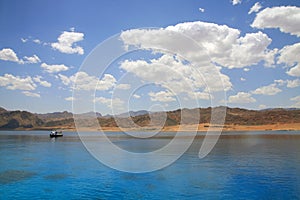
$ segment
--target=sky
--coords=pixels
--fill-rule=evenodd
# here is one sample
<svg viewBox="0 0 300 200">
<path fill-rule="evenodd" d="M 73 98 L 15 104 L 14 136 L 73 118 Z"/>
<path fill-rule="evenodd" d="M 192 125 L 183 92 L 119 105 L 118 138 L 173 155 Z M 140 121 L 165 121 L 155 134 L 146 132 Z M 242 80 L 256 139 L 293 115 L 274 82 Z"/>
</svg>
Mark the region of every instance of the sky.
<svg viewBox="0 0 300 200">
<path fill-rule="evenodd" d="M 300 107 L 300 0 L 266 0 L 262 1 L 252 0 L 156 0 L 68 1 L 32 1 L 0 0 L 0 106 L 9 110 L 25 110 L 37 113 L 43 113 L 59 111 L 73 111 L 73 105 L 81 105 L 77 112 L 88 112 L 92 109 L 103 114 L 120 113 L 130 110 L 173 110 L 186 107 L 190 108 L 223 105 L 252 109 L 262 109 L 280 107 Z M 98 49 L 103 47 L 103 43 L 112 40 L 119 42 L 124 54 L 105 66 L 100 65 L 109 56 L 104 53 L 96 55 Z M 85 66 L 91 59 L 95 59 L 90 66 Z M 86 71 L 85 67 L 93 67 L 92 71 Z M 87 98 L 83 102 L 80 98 Z M 92 73 L 93 70 L 101 73 Z M 111 49 L 106 47 L 108 53 Z"/>
</svg>

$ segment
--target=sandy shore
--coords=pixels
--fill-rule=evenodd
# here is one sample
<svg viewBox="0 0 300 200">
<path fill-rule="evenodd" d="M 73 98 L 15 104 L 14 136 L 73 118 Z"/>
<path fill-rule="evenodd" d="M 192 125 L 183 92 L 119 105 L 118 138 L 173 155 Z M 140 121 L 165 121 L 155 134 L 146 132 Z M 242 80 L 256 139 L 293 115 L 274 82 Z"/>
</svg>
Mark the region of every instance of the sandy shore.
<svg viewBox="0 0 300 200">
<path fill-rule="evenodd" d="M 279 124 L 259 125 L 255 125 L 251 126 L 245 125 L 224 125 L 223 127 L 218 125 L 201 124 L 197 125 L 184 125 L 168 126 L 161 129 L 162 128 L 156 127 L 150 127 L 130 128 L 108 127 L 101 127 L 103 131 L 111 132 L 126 131 L 155 131 L 159 130 L 163 132 L 189 131 L 194 131 L 196 130 L 200 132 L 202 131 L 205 132 L 209 130 L 214 131 L 222 130 L 223 132 L 226 131 L 277 131 L 281 130 L 286 131 L 296 131 L 300 130 L 300 123 L 294 123 L 292 124 Z M 48 127 L 44 128 L 40 128 L 37 130 L 52 130 L 56 129 L 68 131 L 75 131 L 77 130 L 73 127 Z M 91 127 L 87 127 L 80 130 L 84 131 L 98 131 L 99 129 Z"/>
</svg>

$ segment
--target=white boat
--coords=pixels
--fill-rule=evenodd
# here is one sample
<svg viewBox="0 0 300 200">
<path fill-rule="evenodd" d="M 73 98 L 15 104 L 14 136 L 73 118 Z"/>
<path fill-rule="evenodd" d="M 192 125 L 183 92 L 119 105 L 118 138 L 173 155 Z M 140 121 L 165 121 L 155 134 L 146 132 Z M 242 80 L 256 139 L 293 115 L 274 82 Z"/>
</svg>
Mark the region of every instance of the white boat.
<svg viewBox="0 0 300 200">
<path fill-rule="evenodd" d="M 63 135 L 62 131 L 53 130 L 55 131 L 51 131 L 50 136 L 51 138 L 56 137 L 62 137 Z"/>
</svg>

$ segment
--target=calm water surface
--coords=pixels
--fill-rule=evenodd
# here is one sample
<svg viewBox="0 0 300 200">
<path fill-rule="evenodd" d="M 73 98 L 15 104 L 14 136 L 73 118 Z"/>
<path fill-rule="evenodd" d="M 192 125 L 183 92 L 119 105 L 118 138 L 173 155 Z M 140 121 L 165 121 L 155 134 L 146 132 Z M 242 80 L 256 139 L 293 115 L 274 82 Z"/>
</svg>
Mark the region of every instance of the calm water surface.
<svg viewBox="0 0 300 200">
<path fill-rule="evenodd" d="M 35 131 L 31 132 L 1 131 L 0 136 L 0 199 L 300 199 L 300 132 L 267 132 L 225 133 L 209 155 L 203 159 L 198 159 L 198 151 L 203 139 L 196 139 L 190 149 L 178 160 L 170 166 L 155 172 L 140 174 L 133 174 L 117 171 L 109 168 L 100 163 L 89 154 L 78 138 L 75 133 L 65 133 L 63 138 L 50 139 L 47 132 Z M 124 138 L 116 138 L 112 141 L 122 148 L 141 152 L 156 149 L 168 143 L 169 139 L 156 138 L 144 140 Z M 109 133 L 117 136 L 122 133 Z"/>
</svg>

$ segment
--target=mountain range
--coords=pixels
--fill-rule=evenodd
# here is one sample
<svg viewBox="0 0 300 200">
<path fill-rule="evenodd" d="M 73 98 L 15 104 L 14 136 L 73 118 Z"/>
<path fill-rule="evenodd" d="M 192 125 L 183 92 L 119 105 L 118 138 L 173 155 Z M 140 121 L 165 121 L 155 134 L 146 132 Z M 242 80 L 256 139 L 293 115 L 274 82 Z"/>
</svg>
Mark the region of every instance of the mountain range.
<svg viewBox="0 0 300 200">
<path fill-rule="evenodd" d="M 181 109 L 165 112 L 155 112 L 151 113 L 145 110 L 137 111 L 131 111 L 127 113 L 123 113 L 115 116 L 109 115 L 102 116 L 100 113 L 90 112 L 77 115 L 82 121 L 86 127 L 94 127 L 92 117 L 96 116 L 101 127 L 124 127 L 128 128 L 154 126 L 162 125 L 165 126 L 173 126 L 181 124 L 189 124 L 197 122 L 198 124 L 210 123 L 212 107 L 207 108 Z M 14 130 L 51 129 L 56 128 L 71 129 L 75 127 L 73 117 L 73 113 L 65 111 L 63 112 L 57 112 L 42 114 L 31 113 L 27 111 L 9 111 L 0 107 L 0 130 Z M 250 110 L 239 108 L 232 108 L 226 107 L 226 112 L 225 125 L 245 125 L 249 126 L 275 124 L 287 124 L 300 123 L 300 109 L 288 108 L 289 109 L 278 108 L 259 110 Z M 214 111 L 224 110 L 224 107 L 217 107 Z M 185 120 L 181 121 L 183 110 L 184 112 Z M 199 113 L 200 115 L 200 119 L 196 118 Z"/>
</svg>

